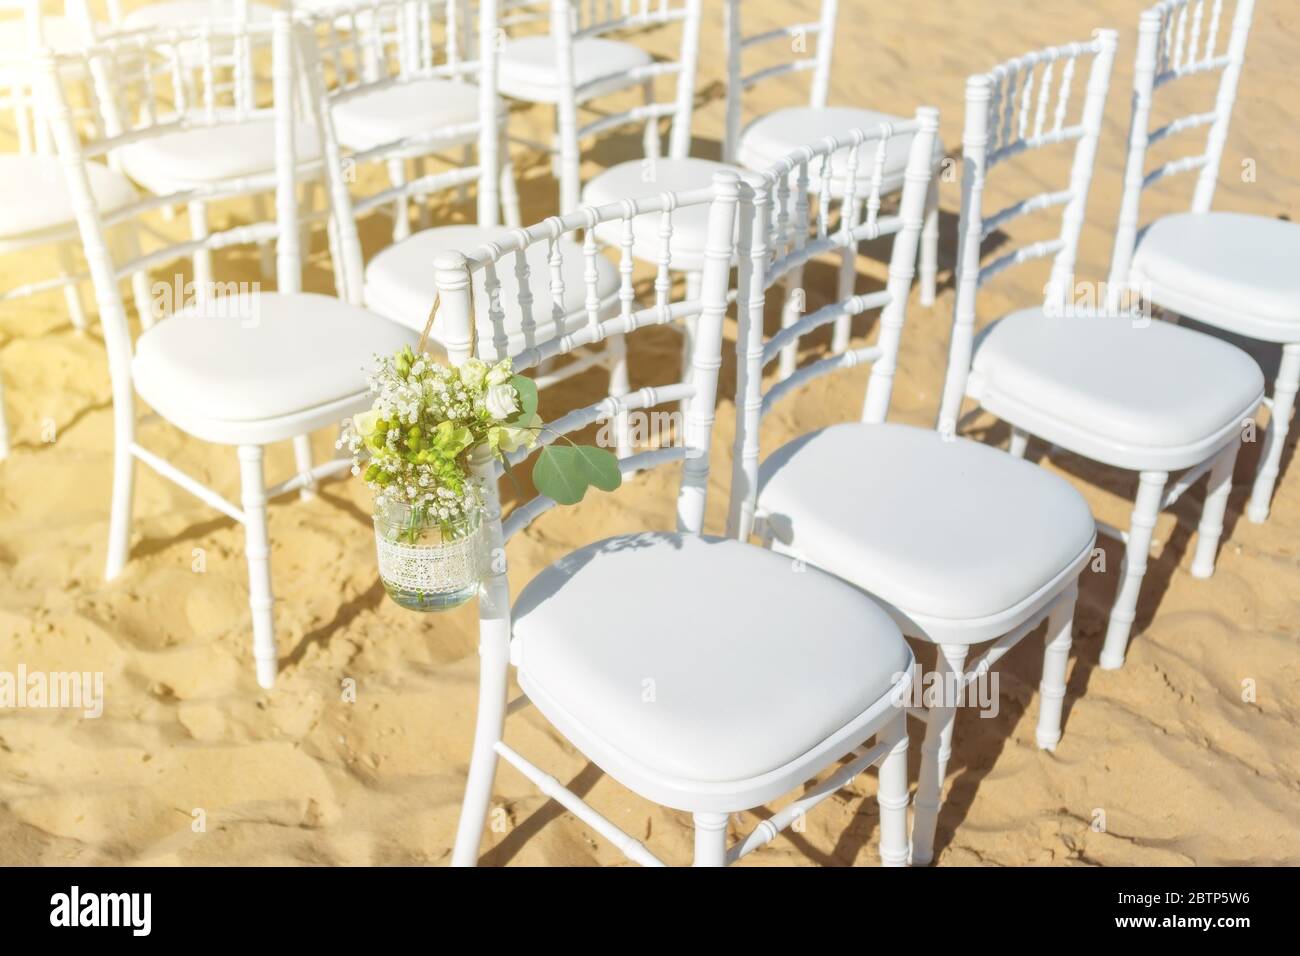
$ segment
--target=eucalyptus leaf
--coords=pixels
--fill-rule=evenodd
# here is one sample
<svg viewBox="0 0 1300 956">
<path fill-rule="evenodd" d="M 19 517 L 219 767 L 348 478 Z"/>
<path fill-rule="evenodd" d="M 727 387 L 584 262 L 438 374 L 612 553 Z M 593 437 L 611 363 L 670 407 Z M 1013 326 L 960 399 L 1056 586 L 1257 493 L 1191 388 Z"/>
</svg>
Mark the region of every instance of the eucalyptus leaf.
<svg viewBox="0 0 1300 956">
<path fill-rule="evenodd" d="M 534 467 L 532 476 L 534 484 L 540 493 L 563 505 L 575 504 L 583 498 L 589 484 L 574 447 L 551 445 L 543 448 Z"/>
<path fill-rule="evenodd" d="M 539 492 L 560 504 L 569 505 L 579 502 L 591 485 L 603 491 L 613 491 L 621 485 L 621 474 L 616 456 L 607 450 L 586 446 L 564 445 L 549 445 L 542 450 L 533 471 L 533 481 Z"/>
<path fill-rule="evenodd" d="M 611 492 L 620 487 L 622 477 L 617 458 L 610 450 L 589 446 L 577 446 L 571 448 L 577 455 L 589 484 L 602 491 Z"/>
</svg>

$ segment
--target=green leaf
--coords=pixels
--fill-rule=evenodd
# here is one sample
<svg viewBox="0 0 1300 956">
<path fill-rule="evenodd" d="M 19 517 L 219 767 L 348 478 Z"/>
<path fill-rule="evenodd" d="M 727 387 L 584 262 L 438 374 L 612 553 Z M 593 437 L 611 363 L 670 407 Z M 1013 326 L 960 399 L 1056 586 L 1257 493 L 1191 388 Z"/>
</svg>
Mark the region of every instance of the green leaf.
<svg viewBox="0 0 1300 956">
<path fill-rule="evenodd" d="M 560 504 L 567 505 L 575 504 L 583 498 L 589 484 L 583 472 L 574 449 L 570 447 L 550 445 L 543 448 L 533 469 L 533 481 L 539 492 Z"/>
<path fill-rule="evenodd" d="M 616 455 L 609 450 L 586 446 L 571 446 L 571 450 L 577 454 L 589 483 L 602 491 L 611 492 L 621 486 L 621 473 Z"/>
<path fill-rule="evenodd" d="M 617 459 L 611 452 L 586 446 L 550 445 L 543 449 L 533 470 L 533 481 L 539 492 L 560 504 L 569 505 L 581 501 L 590 485 L 609 492 L 620 486 L 621 480 Z"/>
<path fill-rule="evenodd" d="M 534 380 L 515 374 L 510 380 L 510 384 L 515 388 L 519 398 L 520 412 L 509 424 L 520 424 L 530 421 L 538 407 L 538 391 Z"/>
</svg>

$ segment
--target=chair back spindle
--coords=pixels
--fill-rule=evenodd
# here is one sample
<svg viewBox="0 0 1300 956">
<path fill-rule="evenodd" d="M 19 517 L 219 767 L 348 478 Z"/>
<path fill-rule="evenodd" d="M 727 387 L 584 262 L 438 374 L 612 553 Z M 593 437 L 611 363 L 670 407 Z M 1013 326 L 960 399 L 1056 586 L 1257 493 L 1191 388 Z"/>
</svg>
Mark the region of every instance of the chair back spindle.
<svg viewBox="0 0 1300 956">
<path fill-rule="evenodd" d="M 1051 256 L 1052 266 L 1044 297 L 1044 309 L 1052 313 L 1066 308 L 1072 297 L 1078 248 L 1117 41 L 1116 31 L 1098 29 L 1092 40 L 1043 49 L 1008 61 L 967 81 L 963 155 L 962 199 L 956 270 L 956 294 L 949 360 L 939 414 L 939 429 L 953 435 L 972 357 L 978 291 L 985 282 L 1012 267 Z M 982 211 L 987 176 L 998 164 L 1033 151 L 1071 142 L 1075 145 L 1069 180 L 1064 189 L 1045 191 L 1012 203 L 990 215 Z M 981 266 L 983 242 L 1015 218 L 1059 206 L 1064 208 L 1057 237 L 1022 245 Z M 1070 122 L 1072 91 L 1080 62 L 1091 60 L 1077 120 Z"/>
</svg>

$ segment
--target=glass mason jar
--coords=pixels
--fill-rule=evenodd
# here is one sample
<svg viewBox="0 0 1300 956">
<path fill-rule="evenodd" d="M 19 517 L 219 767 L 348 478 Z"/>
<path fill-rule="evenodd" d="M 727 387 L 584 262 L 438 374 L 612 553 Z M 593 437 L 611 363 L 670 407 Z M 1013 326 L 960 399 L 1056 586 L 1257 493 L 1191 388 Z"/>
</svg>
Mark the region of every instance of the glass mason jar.
<svg viewBox="0 0 1300 956">
<path fill-rule="evenodd" d="M 389 596 L 402 607 L 418 611 L 440 611 L 460 606 L 475 596 L 486 565 L 486 537 L 478 511 L 454 522 L 441 522 L 425 508 L 386 500 L 376 502 L 374 521 L 380 578 Z"/>
</svg>

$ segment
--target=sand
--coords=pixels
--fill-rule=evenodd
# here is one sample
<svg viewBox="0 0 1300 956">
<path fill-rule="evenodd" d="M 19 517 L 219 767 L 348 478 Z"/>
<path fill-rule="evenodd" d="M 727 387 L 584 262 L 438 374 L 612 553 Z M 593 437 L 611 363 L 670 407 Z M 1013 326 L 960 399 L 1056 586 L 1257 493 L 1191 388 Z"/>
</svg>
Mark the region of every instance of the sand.
<svg viewBox="0 0 1300 956">
<path fill-rule="evenodd" d="M 471 736 L 477 677 L 474 606 L 432 617 L 406 613 L 387 599 L 377 580 L 366 489 L 355 479 L 327 484 L 314 500 L 279 499 L 269 512 L 282 674 L 270 693 L 254 682 L 241 528 L 142 467 L 139 473 L 131 560 L 120 580 L 103 582 L 113 436 L 108 373 L 99 333 L 75 335 L 57 294 L 6 305 L 0 318 L 0 354 L 15 449 L 0 469 L 0 669 L 103 671 L 103 717 L 34 709 L 0 711 L 0 864 L 440 864 L 449 858 Z M 1066 700 L 1065 735 L 1055 755 L 1039 751 L 1033 741 L 1040 659 L 1034 639 L 1003 659 L 998 717 L 960 717 L 939 826 L 937 865 L 1300 863 L 1300 607 L 1300 484 L 1292 438 L 1269 523 L 1254 526 L 1241 515 L 1258 445 L 1243 449 L 1217 574 L 1203 582 L 1187 573 L 1201 488 L 1161 517 L 1126 667 L 1105 673 L 1096 666 L 1121 552 L 1106 542 L 1107 573 L 1084 574 Z M 915 0 L 904 4 L 844 2 L 831 101 L 908 114 L 920 102 L 941 107 L 943 141 L 958 155 L 964 75 L 1022 51 L 1115 26 L 1122 37 L 1084 235 L 1080 277 L 1104 279 L 1118 202 L 1138 8 L 1134 1 Z M 1215 206 L 1271 216 L 1300 217 L 1300 188 L 1291 159 L 1300 151 L 1300 108 L 1292 92 L 1300 10 L 1286 0 L 1260 0 Z M 493 792 L 501 826 L 484 837 L 484 864 L 619 865 L 622 856 L 507 766 Z M 689 818 L 637 799 L 583 758 L 534 712 L 510 721 L 506 738 L 670 862 L 690 860 Z M 546 516 L 510 546 L 514 588 L 570 548 L 618 531 L 671 526 L 674 476 L 665 472 Z M 945 181 L 940 300 L 931 310 L 912 300 L 891 419 L 931 425 L 945 360 L 959 184 Z M 875 774 L 865 774 L 810 815 L 805 832 L 784 834 L 745 865 L 876 864 Z M 857 373 L 821 382 L 790 400 L 766 425 L 765 446 L 857 413 L 866 375 Z M 238 492 L 233 450 L 201 444 L 153 418 L 141 427 L 142 442 L 231 496 Z M 1067 456 L 1045 466 L 1069 475 L 1102 520 L 1124 526 L 1136 478 Z M 722 121 L 722 56 L 702 58 L 696 154 L 716 156 Z M 727 354 L 708 525 L 721 530 L 732 429 L 734 362 Z M 1027 270 L 994 283 L 981 301 L 981 321 L 1040 300 L 1043 275 Z M 634 384 L 663 378 L 676 360 L 677 339 L 667 330 L 633 345 Z M 555 188 L 542 161 L 521 161 L 528 219 L 551 212 Z M 546 416 L 599 396 L 605 378 L 593 372 L 544 397 Z M 55 269 L 50 255 L 0 257 L 0 285 Z M 1149 194 L 1147 212 L 1175 211 L 1190 201 L 1187 177 Z M 218 257 L 218 278 L 255 278 L 255 253 L 241 248 Z M 586 171 L 635 154 L 630 134 L 593 150 Z M 797 83 L 760 90 L 750 109 L 797 102 Z M 709 1 L 706 50 L 720 51 L 720 3 Z M 286 446 L 269 450 L 268 472 L 287 476 L 293 459 Z M 747 4 L 756 22 L 808 3 Z M 330 289 L 319 237 L 308 285 Z M 1007 429 L 980 418 L 972 434 L 1002 444 Z M 389 226 L 379 218 L 365 230 L 372 252 Z M 332 452 L 332 435 L 315 436 L 318 457 Z M 879 249 L 859 269 L 879 278 Z M 1069 156 L 1046 163 L 1061 183 Z M 541 130 L 547 117 L 534 110 L 520 120 Z M 1260 348 L 1265 369 L 1276 366 L 1277 349 Z M 742 814 L 732 836 L 748 830 L 758 817 Z M 666 596 L 644 593 L 646 613 Z"/>
</svg>

